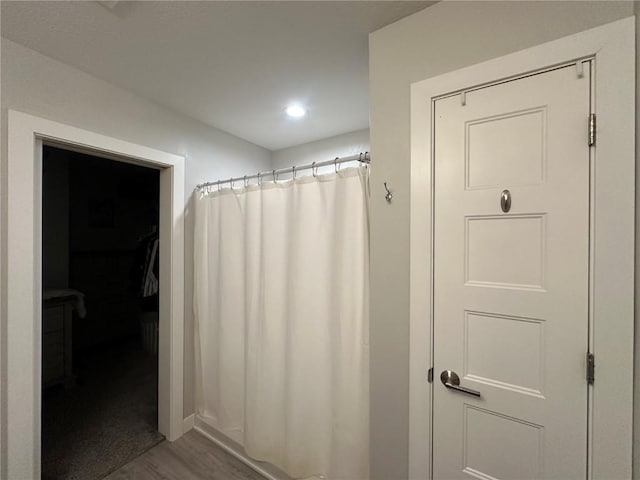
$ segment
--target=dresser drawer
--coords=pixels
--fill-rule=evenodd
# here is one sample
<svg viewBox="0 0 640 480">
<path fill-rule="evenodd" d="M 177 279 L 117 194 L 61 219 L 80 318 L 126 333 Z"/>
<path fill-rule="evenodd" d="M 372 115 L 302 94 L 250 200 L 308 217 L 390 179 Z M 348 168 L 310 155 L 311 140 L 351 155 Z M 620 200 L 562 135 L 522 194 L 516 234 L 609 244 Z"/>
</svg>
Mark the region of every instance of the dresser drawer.
<svg viewBox="0 0 640 480">
<path fill-rule="evenodd" d="M 64 360 L 61 356 L 60 358 L 50 361 L 43 363 L 42 370 L 42 380 L 45 386 L 47 386 L 53 382 L 57 383 L 62 380 L 63 381 L 65 375 Z"/>
<path fill-rule="evenodd" d="M 59 331 L 63 329 L 64 325 L 65 305 L 59 305 L 57 306 L 45 307 L 43 313 L 43 334 L 55 331 Z"/>
<path fill-rule="evenodd" d="M 42 343 L 43 359 L 47 358 L 50 355 L 59 355 L 63 357 L 65 350 L 64 335 L 62 331 L 44 333 Z"/>
<path fill-rule="evenodd" d="M 70 297 L 48 299 L 43 302 L 42 317 L 42 382 L 44 388 L 60 384 L 69 387 L 73 385 L 72 360 L 72 313 L 74 300 Z"/>
<path fill-rule="evenodd" d="M 47 333 L 43 334 L 42 351 L 42 376 L 44 384 L 47 385 L 54 380 L 63 379 L 65 372 L 65 348 L 63 330 Z"/>
</svg>

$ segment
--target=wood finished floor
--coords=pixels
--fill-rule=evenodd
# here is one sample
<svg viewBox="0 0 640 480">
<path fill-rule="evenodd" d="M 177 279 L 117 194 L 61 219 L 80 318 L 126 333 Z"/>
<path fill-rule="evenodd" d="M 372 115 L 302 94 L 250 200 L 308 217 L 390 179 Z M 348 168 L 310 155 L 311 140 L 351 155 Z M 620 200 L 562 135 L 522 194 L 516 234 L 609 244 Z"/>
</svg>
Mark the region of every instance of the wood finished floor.
<svg viewBox="0 0 640 480">
<path fill-rule="evenodd" d="M 266 480 L 262 476 L 197 432 L 192 430 L 176 441 L 172 443 L 165 441 L 154 447 L 108 476 L 105 480 L 206 480 Z"/>
</svg>

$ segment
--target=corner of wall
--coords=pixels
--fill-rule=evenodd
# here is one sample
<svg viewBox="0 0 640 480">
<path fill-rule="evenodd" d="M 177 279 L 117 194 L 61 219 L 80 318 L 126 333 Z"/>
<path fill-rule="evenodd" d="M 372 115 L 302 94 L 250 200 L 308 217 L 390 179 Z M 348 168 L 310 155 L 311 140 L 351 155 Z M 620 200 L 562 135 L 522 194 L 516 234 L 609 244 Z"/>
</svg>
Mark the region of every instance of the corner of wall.
<svg viewBox="0 0 640 480">
<path fill-rule="evenodd" d="M 334 136 L 319 140 L 271 152 L 271 158 L 272 168 L 277 169 L 300 165 L 329 160 L 334 158 L 353 155 L 370 150 L 369 133 L 368 128 Z"/>
</svg>

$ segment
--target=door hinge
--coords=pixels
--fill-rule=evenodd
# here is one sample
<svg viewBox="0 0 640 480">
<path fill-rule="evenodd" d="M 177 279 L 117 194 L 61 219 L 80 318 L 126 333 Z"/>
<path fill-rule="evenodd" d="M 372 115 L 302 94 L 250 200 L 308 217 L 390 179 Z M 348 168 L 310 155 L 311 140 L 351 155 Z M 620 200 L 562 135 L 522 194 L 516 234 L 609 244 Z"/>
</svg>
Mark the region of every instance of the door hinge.
<svg viewBox="0 0 640 480">
<path fill-rule="evenodd" d="M 432 367 L 430 368 L 429 368 L 427 377 L 428 383 L 432 383 L 433 381 L 433 367 Z"/>
<path fill-rule="evenodd" d="M 587 382 L 590 386 L 594 384 L 595 372 L 595 363 L 594 354 L 592 353 L 587 353 L 587 361 L 586 376 Z"/>
<path fill-rule="evenodd" d="M 588 138 L 589 140 L 588 145 L 590 146 L 594 146 L 596 142 L 596 114 L 592 112 L 589 116 L 589 121 Z"/>
</svg>

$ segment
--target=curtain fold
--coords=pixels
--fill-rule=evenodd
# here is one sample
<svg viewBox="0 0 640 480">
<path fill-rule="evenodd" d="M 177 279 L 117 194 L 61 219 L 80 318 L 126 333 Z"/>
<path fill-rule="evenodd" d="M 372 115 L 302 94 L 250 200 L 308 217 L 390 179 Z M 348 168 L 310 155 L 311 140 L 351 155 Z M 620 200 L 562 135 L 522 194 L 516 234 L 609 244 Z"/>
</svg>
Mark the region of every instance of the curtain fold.
<svg viewBox="0 0 640 480">
<path fill-rule="evenodd" d="M 196 390 L 197 414 L 243 446 L 251 458 L 272 463 L 294 478 L 321 478 L 347 480 L 368 479 L 368 382 L 369 376 L 368 327 L 369 258 L 368 167 L 348 168 L 334 174 L 303 177 L 295 180 L 199 195 L 195 202 L 195 258 L 194 305 L 196 320 Z"/>
</svg>

